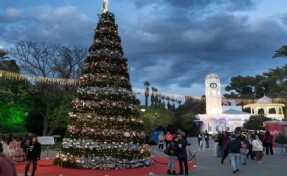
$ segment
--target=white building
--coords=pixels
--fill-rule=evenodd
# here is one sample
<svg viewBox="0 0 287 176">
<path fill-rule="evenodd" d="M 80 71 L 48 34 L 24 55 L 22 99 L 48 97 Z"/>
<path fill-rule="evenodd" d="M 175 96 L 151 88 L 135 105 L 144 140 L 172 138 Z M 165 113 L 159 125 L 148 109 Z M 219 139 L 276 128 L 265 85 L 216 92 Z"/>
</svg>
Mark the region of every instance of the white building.
<svg viewBox="0 0 287 176">
<path fill-rule="evenodd" d="M 206 76 L 205 81 L 206 106 L 206 114 L 199 114 L 195 116 L 204 123 L 201 130 L 203 131 L 207 130 L 209 133 L 213 133 L 217 131 L 233 131 L 237 127 L 242 127 L 244 122 L 248 120 L 249 120 L 250 114 L 242 111 L 242 106 L 238 106 L 233 102 L 231 102 L 231 105 L 222 105 L 221 92 L 221 88 L 220 81 L 219 77 L 215 74 L 210 74 Z"/>
<path fill-rule="evenodd" d="M 281 103 L 272 103 L 272 100 L 268 97 L 265 96 L 261 98 L 256 102 L 257 103 L 245 105 L 243 108 L 245 109 L 250 108 L 251 114 L 254 115 L 259 115 L 261 114 L 266 116 L 267 117 L 272 118 L 278 120 L 282 120 L 284 117 L 283 109 L 285 105 Z"/>
</svg>

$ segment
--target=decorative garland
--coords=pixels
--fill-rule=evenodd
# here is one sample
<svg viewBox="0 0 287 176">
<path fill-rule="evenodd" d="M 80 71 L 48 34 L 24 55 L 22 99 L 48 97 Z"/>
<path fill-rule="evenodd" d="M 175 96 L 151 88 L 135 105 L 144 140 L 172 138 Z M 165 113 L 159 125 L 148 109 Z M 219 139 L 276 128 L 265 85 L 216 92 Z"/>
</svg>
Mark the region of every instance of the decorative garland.
<svg viewBox="0 0 287 176">
<path fill-rule="evenodd" d="M 43 84 L 56 84 L 60 85 L 77 86 L 79 85 L 80 81 L 79 79 L 63 79 L 57 78 L 41 77 L 33 76 L 22 74 L 12 72 L 1 70 L 0 71 L 0 78 L 2 78 L 8 80 L 28 81 L 30 81 Z M 172 97 L 176 99 L 185 99 L 186 95 L 174 94 L 166 93 L 162 92 L 158 92 L 158 94 L 159 94 L 166 97 Z M 135 94 L 143 94 L 145 93 L 145 89 L 133 88 L 134 95 Z M 84 91 L 83 89 L 79 88 L 79 92 Z M 89 91 L 97 91 L 92 89 Z M 116 88 L 112 88 L 110 89 L 115 89 L 116 91 Z M 124 93 L 124 91 L 121 92 Z"/>
</svg>

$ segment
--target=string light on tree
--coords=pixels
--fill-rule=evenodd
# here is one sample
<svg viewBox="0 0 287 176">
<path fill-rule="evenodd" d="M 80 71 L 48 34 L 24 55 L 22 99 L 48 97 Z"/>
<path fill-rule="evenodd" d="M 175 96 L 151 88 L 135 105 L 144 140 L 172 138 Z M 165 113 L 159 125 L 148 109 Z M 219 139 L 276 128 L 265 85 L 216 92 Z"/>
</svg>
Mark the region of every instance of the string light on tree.
<svg viewBox="0 0 287 176">
<path fill-rule="evenodd" d="M 127 58 L 125 58 L 121 44 L 121 40 L 118 34 L 118 27 L 113 13 L 107 11 L 108 0 L 104 0 L 103 7 L 103 13 L 99 15 L 99 22 L 94 34 L 94 41 L 89 50 L 88 56 L 85 61 L 83 73 L 79 79 L 77 94 L 77 98 L 72 102 L 73 106 L 73 110 L 68 114 L 70 119 L 65 138 L 63 140 L 61 152 L 55 160 L 57 164 L 62 162 L 63 167 L 101 169 L 109 168 L 110 169 L 120 169 L 142 167 L 150 164 L 150 151 L 148 146 L 144 144 L 146 136 L 144 130 L 143 123 L 140 119 L 139 107 L 136 104 L 136 98 L 131 86 L 127 63 Z"/>
</svg>

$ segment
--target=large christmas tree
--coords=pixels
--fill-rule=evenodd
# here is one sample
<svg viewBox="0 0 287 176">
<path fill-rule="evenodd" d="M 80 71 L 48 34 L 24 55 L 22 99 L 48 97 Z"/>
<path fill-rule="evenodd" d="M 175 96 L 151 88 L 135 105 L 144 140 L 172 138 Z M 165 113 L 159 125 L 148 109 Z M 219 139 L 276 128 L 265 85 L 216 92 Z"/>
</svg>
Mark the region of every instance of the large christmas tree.
<svg viewBox="0 0 287 176">
<path fill-rule="evenodd" d="M 150 164 L 150 153 L 148 145 L 144 144 L 145 138 L 145 134 L 143 130 L 143 125 L 139 115 L 139 110 L 136 104 L 136 98 L 132 91 L 127 63 L 127 58 L 125 58 L 121 44 L 121 40 L 118 34 L 118 27 L 113 13 L 106 11 L 106 0 L 105 0 L 103 13 L 99 17 L 99 21 L 94 33 L 94 41 L 89 50 L 87 58 L 85 61 L 83 74 L 80 78 L 80 85 L 77 91 L 78 95 L 73 102 L 73 111 L 69 113 L 70 121 L 67 129 L 66 136 L 63 140 L 61 152 L 56 157 L 55 162 L 60 164 L 64 167 L 100 169 L 116 169 L 131 168 L 145 166 Z"/>
</svg>

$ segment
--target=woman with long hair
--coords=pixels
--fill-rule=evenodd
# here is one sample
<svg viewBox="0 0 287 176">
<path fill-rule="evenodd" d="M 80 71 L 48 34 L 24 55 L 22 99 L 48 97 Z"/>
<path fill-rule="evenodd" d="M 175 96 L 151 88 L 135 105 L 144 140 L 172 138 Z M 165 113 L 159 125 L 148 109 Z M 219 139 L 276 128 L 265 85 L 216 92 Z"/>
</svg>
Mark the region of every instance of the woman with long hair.
<svg viewBox="0 0 287 176">
<path fill-rule="evenodd" d="M 28 171 L 32 161 L 33 166 L 32 173 L 32 175 L 30 176 L 34 176 L 37 168 L 37 162 L 40 158 L 41 152 L 41 144 L 37 141 L 37 137 L 33 137 L 31 142 L 29 144 L 28 140 L 24 149 L 24 151 L 26 154 L 26 159 L 25 176 L 29 175 L 28 174 Z"/>
<path fill-rule="evenodd" d="M 167 153 L 169 157 L 168 165 L 168 169 L 167 174 L 170 175 L 176 175 L 175 166 L 175 162 L 177 158 L 178 150 L 178 144 L 179 140 L 177 136 L 175 136 L 172 141 L 171 143 L 166 150 L 167 150 Z"/>
<path fill-rule="evenodd" d="M 252 142 L 253 150 L 256 154 L 256 157 L 257 163 L 262 164 L 263 162 L 264 153 L 263 152 L 263 146 L 262 142 L 257 135 L 252 135 Z"/>
</svg>

